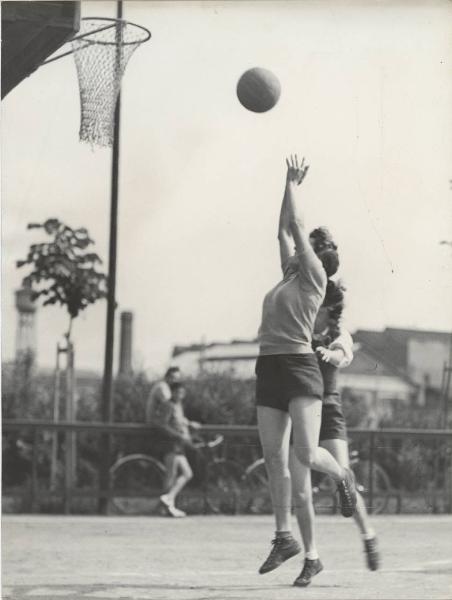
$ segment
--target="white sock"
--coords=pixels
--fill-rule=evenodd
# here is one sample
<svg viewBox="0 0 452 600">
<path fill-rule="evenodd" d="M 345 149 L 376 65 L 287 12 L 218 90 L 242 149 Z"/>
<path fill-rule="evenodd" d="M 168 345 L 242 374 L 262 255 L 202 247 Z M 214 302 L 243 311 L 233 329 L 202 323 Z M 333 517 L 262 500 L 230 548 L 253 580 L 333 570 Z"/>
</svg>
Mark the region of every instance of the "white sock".
<svg viewBox="0 0 452 600">
<path fill-rule="evenodd" d="M 368 540 L 372 539 L 376 537 L 375 531 L 373 529 L 369 529 L 367 533 L 361 535 L 363 540 Z"/>
<path fill-rule="evenodd" d="M 319 557 L 317 550 L 313 550 L 315 551 L 306 552 L 304 557 L 310 560 L 317 560 Z"/>
</svg>

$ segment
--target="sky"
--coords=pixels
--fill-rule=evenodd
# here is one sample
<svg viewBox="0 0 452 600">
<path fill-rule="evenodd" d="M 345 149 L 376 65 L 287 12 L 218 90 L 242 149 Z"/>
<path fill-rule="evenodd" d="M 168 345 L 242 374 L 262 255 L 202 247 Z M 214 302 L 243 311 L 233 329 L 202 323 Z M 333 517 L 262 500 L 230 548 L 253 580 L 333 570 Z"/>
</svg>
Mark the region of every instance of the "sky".
<svg viewBox="0 0 452 600">
<path fill-rule="evenodd" d="M 216 2 L 124 2 L 124 17 L 150 29 L 153 37 L 133 54 L 123 79 L 122 96 L 116 342 L 119 337 L 119 312 L 130 309 L 134 314 L 134 367 L 157 373 L 168 365 L 173 345 L 256 338 L 263 296 L 280 278 L 276 230 L 285 177 L 285 155 L 297 152 L 311 165 L 301 191 L 309 228 L 327 224 L 338 242 L 341 260 L 340 274 L 347 287 L 346 327 L 380 329 L 389 326 L 439 330 L 452 330 L 452 247 L 439 242 L 452 239 L 452 112 L 452 3 L 445 1 L 255 1 Z M 27 229 L 26 223 L 55 217 L 74 227 L 87 227 L 106 268 L 108 252 L 111 150 L 93 148 L 78 141 L 80 110 L 78 84 L 72 56 L 41 67 L 2 101 L 2 359 L 14 357 L 16 320 L 13 295 L 25 273 L 14 265 L 40 237 Z M 78 368 L 103 369 L 106 304 L 102 300 L 77 318 L 73 330 Z M 282 92 L 278 104 L 266 114 L 252 113 L 240 106 L 235 93 L 236 81 L 245 70 L 257 65 L 269 69 L 280 79 Z M 56 344 L 68 325 L 64 308 L 44 307 L 37 315 L 38 364 L 52 366 Z M 84 1 L 81 16 L 115 16 L 115 2 Z"/>
</svg>

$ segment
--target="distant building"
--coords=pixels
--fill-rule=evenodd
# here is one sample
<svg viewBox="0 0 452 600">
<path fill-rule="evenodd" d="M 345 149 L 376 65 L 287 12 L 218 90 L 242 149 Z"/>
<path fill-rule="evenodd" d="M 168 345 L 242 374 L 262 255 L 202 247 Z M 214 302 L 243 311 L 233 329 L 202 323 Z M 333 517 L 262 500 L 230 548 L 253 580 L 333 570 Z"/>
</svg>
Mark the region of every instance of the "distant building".
<svg viewBox="0 0 452 600">
<path fill-rule="evenodd" d="M 387 328 L 383 331 L 357 330 L 353 336 L 355 341 L 372 350 L 373 355 L 380 360 L 390 364 L 399 371 L 404 373 L 416 384 L 437 390 L 441 389 L 443 381 L 444 365 L 449 364 L 452 357 L 452 333 L 435 331 Z"/>
<path fill-rule="evenodd" d="M 343 397 L 350 399 L 354 398 L 365 409 L 359 425 L 365 427 L 377 427 L 381 421 L 390 419 L 396 407 L 411 407 L 418 404 L 421 388 L 402 371 L 398 369 L 389 361 L 374 354 L 372 349 L 361 343 L 355 343 L 354 350 L 354 358 L 351 364 L 339 372 L 339 383 Z"/>
<path fill-rule="evenodd" d="M 414 369 L 407 369 L 406 365 L 418 364 L 406 361 L 407 356 L 413 361 L 418 358 L 419 346 L 419 336 L 412 337 L 415 342 L 410 343 L 410 337 L 406 345 L 411 351 L 404 351 L 401 334 L 397 339 L 397 345 L 389 350 L 385 346 L 390 338 L 384 336 L 384 332 L 360 332 L 354 334 L 354 359 L 350 366 L 339 371 L 339 386 L 344 398 L 354 399 L 363 408 L 360 426 L 376 427 L 383 420 L 390 420 L 396 406 L 410 408 L 426 403 L 422 376 Z M 258 341 L 235 340 L 230 342 L 217 342 L 205 345 L 176 346 L 173 351 L 171 363 L 180 367 L 184 374 L 195 377 L 199 372 L 226 373 L 241 379 L 253 379 L 258 349 Z M 422 363 L 433 367 L 428 373 L 432 377 L 438 373 L 436 362 L 438 359 L 436 354 Z M 410 375 L 411 371 L 418 374 L 418 382 Z M 433 351 L 430 347 L 426 346 L 426 353 Z"/>
<path fill-rule="evenodd" d="M 364 343 L 357 343 L 354 349 L 354 359 L 350 366 L 340 371 L 339 384 L 341 389 L 348 388 L 369 399 L 380 401 L 399 401 L 409 404 L 418 396 L 419 386 L 403 370 L 397 368 L 388 360 L 374 354 L 373 350 Z M 185 374 L 195 376 L 200 371 L 228 373 L 235 377 L 245 379 L 253 378 L 256 358 L 258 354 L 258 346 L 257 341 L 236 340 L 228 343 L 218 342 L 206 345 L 176 346 L 173 351 L 171 363 L 180 367 Z"/>
<path fill-rule="evenodd" d="M 196 376 L 200 371 L 228 373 L 235 377 L 242 379 L 248 379 L 254 377 L 254 371 L 255 363 L 258 352 L 258 345 L 256 341 L 236 340 L 229 342 L 215 342 L 205 345 L 199 344 L 195 344 L 187 346 L 178 346 L 174 347 L 171 360 L 171 365 L 179 366 L 183 373 L 192 376 Z"/>
</svg>

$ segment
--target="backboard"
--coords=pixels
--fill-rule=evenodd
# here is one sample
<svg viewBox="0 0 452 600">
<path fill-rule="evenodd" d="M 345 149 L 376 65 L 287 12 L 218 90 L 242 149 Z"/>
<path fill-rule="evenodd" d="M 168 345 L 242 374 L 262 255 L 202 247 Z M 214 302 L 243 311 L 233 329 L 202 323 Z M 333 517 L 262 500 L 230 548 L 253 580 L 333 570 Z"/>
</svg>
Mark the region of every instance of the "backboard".
<svg viewBox="0 0 452 600">
<path fill-rule="evenodd" d="M 80 26 L 80 2 L 68 1 L 6 1 L 1 2 L 2 42 L 1 73 L 1 97 L 3 98 L 18 84 L 32 73 L 52 54 L 76 34 Z"/>
</svg>

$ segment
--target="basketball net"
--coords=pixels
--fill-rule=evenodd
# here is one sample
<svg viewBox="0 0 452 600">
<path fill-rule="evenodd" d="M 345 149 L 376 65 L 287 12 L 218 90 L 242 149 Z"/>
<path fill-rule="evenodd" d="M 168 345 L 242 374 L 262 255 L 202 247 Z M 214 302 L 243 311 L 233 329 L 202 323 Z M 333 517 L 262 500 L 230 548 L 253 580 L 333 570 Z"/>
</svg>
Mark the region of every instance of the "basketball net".
<svg viewBox="0 0 452 600">
<path fill-rule="evenodd" d="M 114 113 L 123 75 L 129 59 L 140 44 L 149 39 L 150 34 L 145 28 L 123 20 L 100 18 L 87 18 L 81 20 L 81 25 L 79 33 L 71 42 L 78 76 L 81 107 L 81 116 L 79 136 L 81 141 L 88 143 L 92 146 L 110 147 L 113 143 L 114 127 Z"/>
</svg>

